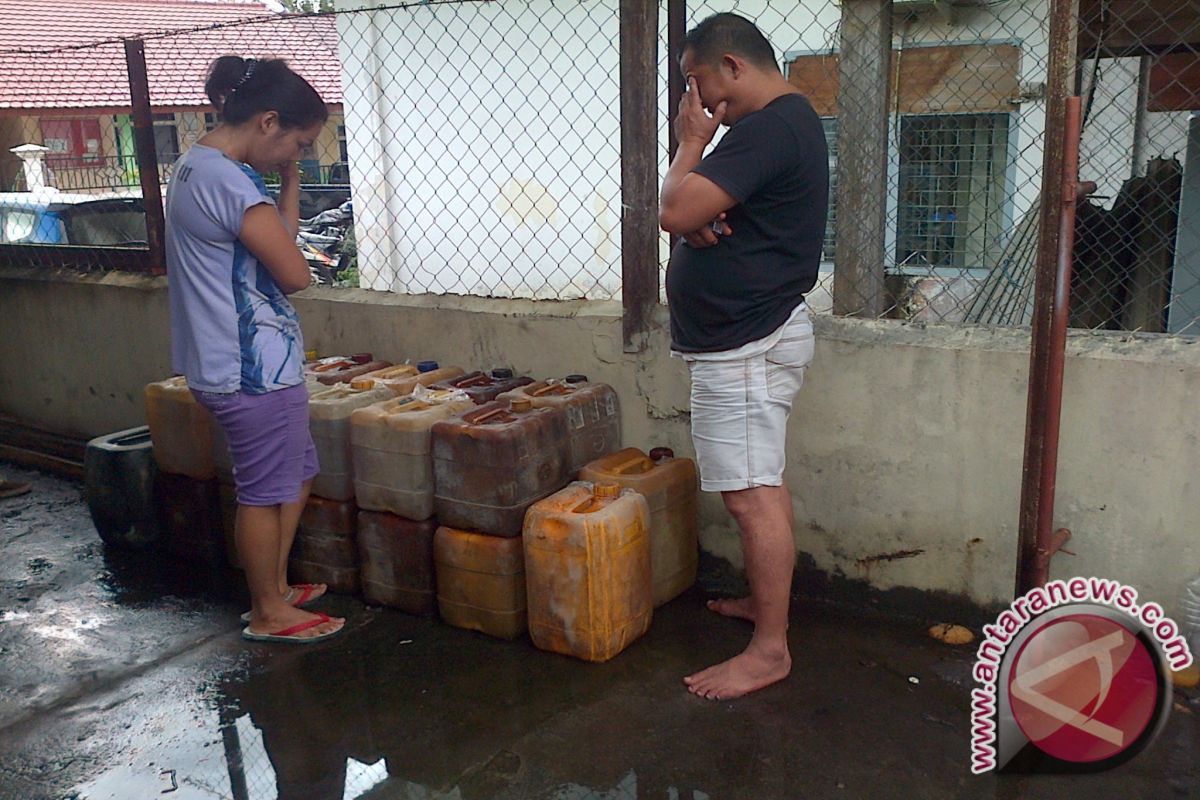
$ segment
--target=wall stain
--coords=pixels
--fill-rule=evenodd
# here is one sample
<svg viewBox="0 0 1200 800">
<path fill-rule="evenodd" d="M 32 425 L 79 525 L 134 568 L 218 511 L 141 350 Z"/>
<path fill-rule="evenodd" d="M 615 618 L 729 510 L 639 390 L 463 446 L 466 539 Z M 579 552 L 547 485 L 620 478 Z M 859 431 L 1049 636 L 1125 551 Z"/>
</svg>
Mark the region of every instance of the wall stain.
<svg viewBox="0 0 1200 800">
<path fill-rule="evenodd" d="M 559 222 L 558 202 L 550 193 L 548 188 L 532 178 L 523 182 L 513 178 L 501 187 L 500 194 L 495 203 L 495 209 L 505 220 L 518 226 L 534 227 L 549 224 L 553 225 Z"/>
</svg>

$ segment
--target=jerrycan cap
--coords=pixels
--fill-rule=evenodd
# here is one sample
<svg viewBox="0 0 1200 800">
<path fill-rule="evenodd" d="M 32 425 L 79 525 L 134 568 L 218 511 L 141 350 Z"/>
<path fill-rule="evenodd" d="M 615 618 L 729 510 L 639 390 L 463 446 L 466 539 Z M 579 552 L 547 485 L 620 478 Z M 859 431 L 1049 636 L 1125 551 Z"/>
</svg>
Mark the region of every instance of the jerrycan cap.
<svg viewBox="0 0 1200 800">
<path fill-rule="evenodd" d="M 618 497 L 621 492 L 620 484 L 604 482 L 595 484 L 593 492 L 594 496 L 598 498 L 611 498 Z"/>
<path fill-rule="evenodd" d="M 350 356 L 349 360 L 359 365 L 366 364 L 373 360 L 373 355 L 367 351 L 363 353 L 358 353 Z"/>
<path fill-rule="evenodd" d="M 358 391 L 369 390 L 375 386 L 375 381 L 372 379 L 355 379 L 350 382 L 350 389 Z"/>
<path fill-rule="evenodd" d="M 532 410 L 533 406 L 532 402 L 529 398 L 523 397 L 515 398 L 510 401 L 510 410 L 516 412 L 524 412 Z"/>
<path fill-rule="evenodd" d="M 514 374 L 512 370 L 507 368 L 497 368 L 492 370 L 490 374 L 492 378 L 499 380 L 505 380 L 513 378 Z"/>
<path fill-rule="evenodd" d="M 655 447 L 648 454 L 650 459 L 656 462 L 662 461 L 662 460 L 674 458 L 674 453 L 672 449 L 667 447 Z"/>
<path fill-rule="evenodd" d="M 305 351 L 305 361 L 313 361 L 317 360 L 318 356 L 318 351 L 314 349 Z"/>
<path fill-rule="evenodd" d="M 426 373 L 439 369 L 439 364 L 437 361 L 429 360 L 418 362 L 417 369 L 419 373 Z"/>
<path fill-rule="evenodd" d="M 563 379 L 566 384 L 579 384 L 588 382 L 588 376 L 581 374 L 570 374 Z"/>
</svg>

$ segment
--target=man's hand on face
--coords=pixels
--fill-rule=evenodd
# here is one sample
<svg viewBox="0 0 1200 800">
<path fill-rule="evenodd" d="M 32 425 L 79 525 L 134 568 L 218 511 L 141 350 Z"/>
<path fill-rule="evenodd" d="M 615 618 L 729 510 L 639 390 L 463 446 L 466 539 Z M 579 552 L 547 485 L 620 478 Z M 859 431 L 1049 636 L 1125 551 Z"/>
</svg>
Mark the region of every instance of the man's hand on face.
<svg viewBox="0 0 1200 800">
<path fill-rule="evenodd" d="M 694 248 L 702 248 L 714 246 L 718 243 L 718 237 L 732 235 L 732 229 L 725 221 L 726 215 L 723 211 L 719 216 L 707 225 L 695 231 L 682 235 L 686 242 Z"/>
<path fill-rule="evenodd" d="M 705 111 L 695 78 L 688 78 L 688 89 L 681 99 L 678 113 L 675 122 L 676 139 L 681 143 L 692 142 L 705 146 L 711 141 L 723 120 L 727 106 L 725 100 L 718 104 L 711 116 Z"/>
</svg>

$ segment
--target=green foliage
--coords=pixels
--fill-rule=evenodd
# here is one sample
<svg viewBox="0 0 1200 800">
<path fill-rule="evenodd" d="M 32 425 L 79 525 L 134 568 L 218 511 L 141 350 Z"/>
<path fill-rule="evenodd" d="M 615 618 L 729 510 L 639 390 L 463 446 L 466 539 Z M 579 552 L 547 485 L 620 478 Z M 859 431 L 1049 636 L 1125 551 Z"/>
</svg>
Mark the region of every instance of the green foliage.
<svg viewBox="0 0 1200 800">
<path fill-rule="evenodd" d="M 359 278 L 355 232 L 354 227 L 350 225 L 342 241 L 340 248 L 341 253 L 348 256 L 346 268 L 339 272 L 335 277 L 337 286 L 352 288 L 359 288 Z"/>
</svg>

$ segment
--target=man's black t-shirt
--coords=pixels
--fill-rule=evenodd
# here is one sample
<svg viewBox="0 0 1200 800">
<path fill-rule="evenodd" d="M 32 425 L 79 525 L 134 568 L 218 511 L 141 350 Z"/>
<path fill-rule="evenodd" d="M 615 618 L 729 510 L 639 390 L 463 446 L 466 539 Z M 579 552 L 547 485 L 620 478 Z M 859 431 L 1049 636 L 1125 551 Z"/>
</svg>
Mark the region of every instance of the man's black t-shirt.
<svg viewBox="0 0 1200 800">
<path fill-rule="evenodd" d="M 816 283 L 826 223 L 829 175 L 827 151 L 821 121 L 802 94 L 785 94 L 733 124 L 713 150 L 693 171 L 713 181 L 739 202 L 727 212 L 726 221 L 733 232 L 711 247 L 694 248 L 681 239 L 671 255 L 666 281 L 674 349 L 681 352 L 713 352 L 736 348 L 766 336 L 781 326 Z"/>
</svg>

